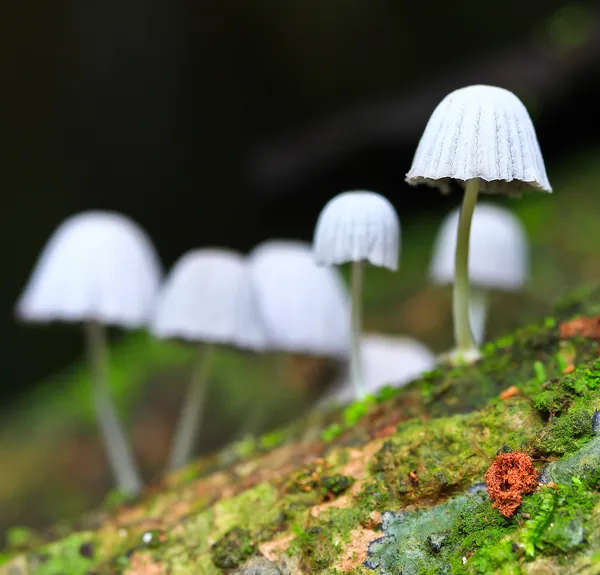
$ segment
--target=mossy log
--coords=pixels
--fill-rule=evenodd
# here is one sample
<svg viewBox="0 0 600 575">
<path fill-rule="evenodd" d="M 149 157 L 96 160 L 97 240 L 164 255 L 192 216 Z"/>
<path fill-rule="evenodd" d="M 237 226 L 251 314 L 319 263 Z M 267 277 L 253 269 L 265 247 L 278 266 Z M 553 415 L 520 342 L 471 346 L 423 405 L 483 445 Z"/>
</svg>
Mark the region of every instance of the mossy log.
<svg viewBox="0 0 600 575">
<path fill-rule="evenodd" d="M 486 346 L 483 359 L 475 365 L 457 368 L 442 367 L 401 389 L 386 388 L 376 397 L 339 409 L 315 414 L 284 429 L 259 438 L 241 441 L 166 478 L 134 502 L 115 501 L 72 526 L 57 525 L 51 534 L 12 533 L 0 575 L 206 574 L 271 575 L 314 574 L 522 574 L 591 574 L 600 572 L 600 358 L 600 287 L 579 289 L 557 303 L 554 316 Z M 537 489 L 523 495 L 522 502 L 508 518 L 493 506 L 483 480 L 498 454 L 516 451 L 530 455 L 539 476 Z"/>
</svg>

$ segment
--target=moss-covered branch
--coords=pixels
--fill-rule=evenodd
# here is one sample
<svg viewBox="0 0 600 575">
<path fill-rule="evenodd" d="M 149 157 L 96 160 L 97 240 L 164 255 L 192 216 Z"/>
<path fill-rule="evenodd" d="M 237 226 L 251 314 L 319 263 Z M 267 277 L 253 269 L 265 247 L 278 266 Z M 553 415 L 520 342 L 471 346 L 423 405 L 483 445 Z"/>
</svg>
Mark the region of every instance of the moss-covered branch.
<svg viewBox="0 0 600 575">
<path fill-rule="evenodd" d="M 14 531 L 0 571 L 2 575 L 194 573 L 212 575 L 238 573 L 247 575 L 373 573 L 431 574 L 444 573 L 595 573 L 600 566 L 600 422 L 596 411 L 600 409 L 600 365 L 597 335 L 568 322 L 575 315 L 591 316 L 600 312 L 600 288 L 586 288 L 561 300 L 553 317 L 487 346 L 479 364 L 463 368 L 441 368 L 401 390 L 385 389 L 380 396 L 341 410 L 317 414 L 255 441 L 247 439 L 170 476 L 147 493 L 141 501 L 117 504 L 83 519 L 78 525 L 57 527 L 52 535 L 29 535 Z M 493 507 L 482 480 L 498 453 L 516 450 L 530 455 L 539 474 L 540 488 L 526 495 L 513 516 L 505 517 Z"/>
</svg>

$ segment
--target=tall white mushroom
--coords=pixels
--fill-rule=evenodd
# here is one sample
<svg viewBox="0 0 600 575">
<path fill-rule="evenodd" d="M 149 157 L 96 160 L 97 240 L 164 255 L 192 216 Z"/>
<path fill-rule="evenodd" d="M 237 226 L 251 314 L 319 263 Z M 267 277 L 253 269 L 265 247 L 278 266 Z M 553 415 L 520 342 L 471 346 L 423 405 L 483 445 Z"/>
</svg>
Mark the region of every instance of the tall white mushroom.
<svg viewBox="0 0 600 575">
<path fill-rule="evenodd" d="M 337 270 L 319 267 L 315 262 L 310 244 L 298 241 L 284 240 L 268 240 L 255 247 L 249 254 L 251 273 L 261 317 L 266 326 L 270 347 L 280 351 L 343 359 L 347 359 L 350 333 L 349 314 L 350 304 L 346 287 Z"/>
<path fill-rule="evenodd" d="M 175 264 L 169 274 L 159 298 L 151 328 L 152 333 L 159 338 L 177 338 L 189 341 L 201 342 L 181 416 L 178 422 L 169 461 L 170 468 L 177 468 L 189 461 L 201 423 L 202 411 L 206 390 L 206 377 L 214 344 L 223 344 L 251 350 L 263 350 L 267 344 L 266 335 L 258 313 L 258 308 L 247 260 L 244 256 L 228 249 L 214 248 L 193 250 L 183 255 Z"/>
<path fill-rule="evenodd" d="M 474 210 L 470 235 L 469 265 L 470 291 L 470 309 L 471 327 L 476 343 L 481 344 L 484 340 L 488 306 L 488 292 L 495 289 L 508 292 L 520 290 L 527 281 L 529 273 L 529 255 L 527 235 L 524 226 L 518 217 L 508 209 L 485 203 L 478 203 Z M 460 212 L 460 207 L 449 213 L 441 224 L 435 244 L 430 267 L 431 282 L 442 285 L 453 283 L 455 275 L 455 255 Z"/>
<path fill-rule="evenodd" d="M 360 337 L 362 326 L 362 298 L 364 266 L 368 263 L 395 271 L 398 266 L 400 235 L 400 224 L 396 213 L 391 203 L 381 195 L 365 191 L 352 191 L 340 194 L 329 201 L 320 213 L 315 230 L 313 246 L 316 262 L 322 265 L 337 265 L 347 262 L 352 262 L 350 367 L 352 380 L 357 399 L 364 396 L 366 392 L 360 357 Z"/>
<path fill-rule="evenodd" d="M 362 335 L 360 348 L 366 388 L 369 394 L 376 394 L 383 386 L 392 385 L 399 387 L 405 385 L 416 378 L 421 374 L 434 368 L 436 361 L 436 355 L 421 342 L 406 336 L 396 336 L 385 334 L 370 333 Z M 350 401 L 355 393 L 351 381 L 343 380 L 341 385 L 335 387 L 323 403 L 328 403 L 332 400 L 342 402 Z"/>
<path fill-rule="evenodd" d="M 72 216 L 61 224 L 51 237 L 42 252 L 26 287 L 17 304 L 17 317 L 28 322 L 84 322 L 87 348 L 92 369 L 93 399 L 108 458 L 120 490 L 133 495 L 140 491 L 142 483 L 129 445 L 116 413 L 110 394 L 104 325 L 112 325 L 132 329 L 147 325 L 161 279 L 161 266 L 148 235 L 134 222 L 119 213 L 92 211 Z"/>
<path fill-rule="evenodd" d="M 412 165 L 405 179 L 411 186 L 423 183 L 438 188 L 443 192 L 449 191 L 449 180 L 458 180 L 465 188 L 459 222 L 455 258 L 455 272 L 453 306 L 455 335 L 457 350 L 450 359 L 454 361 L 473 362 L 481 356 L 471 331 L 469 312 L 469 282 L 468 269 L 471 220 L 479 192 L 519 195 L 524 190 L 552 192 L 533 124 L 523 103 L 510 91 L 495 86 L 475 85 L 456 90 L 445 97 L 435 109 L 419 142 Z"/>
</svg>

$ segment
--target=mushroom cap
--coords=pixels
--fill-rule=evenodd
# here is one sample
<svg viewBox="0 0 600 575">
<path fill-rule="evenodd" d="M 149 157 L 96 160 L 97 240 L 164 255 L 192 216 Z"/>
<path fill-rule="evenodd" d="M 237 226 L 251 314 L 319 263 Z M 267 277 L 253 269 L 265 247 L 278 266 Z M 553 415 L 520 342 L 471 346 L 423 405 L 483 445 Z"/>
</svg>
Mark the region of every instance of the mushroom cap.
<svg viewBox="0 0 600 575">
<path fill-rule="evenodd" d="M 400 223 L 393 205 L 385 198 L 377 193 L 366 191 L 350 191 L 337 195 L 328 202 L 320 213 L 315 229 L 313 247 L 317 263 L 324 265 L 334 265 L 350 262 L 367 261 L 373 265 L 388 268 L 393 271 L 397 270 L 400 244 Z"/>
<path fill-rule="evenodd" d="M 469 276 L 473 285 L 485 288 L 496 288 L 507 291 L 520 290 L 527 280 L 529 272 L 529 255 L 527 235 L 523 224 L 510 210 L 486 203 L 478 203 L 475 207 L 471 225 L 469 253 Z M 430 269 L 430 277 L 433 282 L 439 284 L 454 283 L 455 255 L 460 207 L 448 214 L 442 222 L 435 244 Z"/>
<path fill-rule="evenodd" d="M 158 338 L 179 338 L 192 341 L 200 341 L 232 345 L 243 348 L 258 350 L 265 349 L 267 345 L 266 334 L 260 318 L 247 260 L 243 255 L 227 249 L 216 248 L 195 249 L 186 253 L 177 261 L 169 273 L 163 288 L 159 295 L 150 331 Z"/>
<path fill-rule="evenodd" d="M 385 385 L 402 386 L 417 378 L 423 373 L 434 368 L 437 360 L 435 354 L 422 343 L 410 337 L 370 333 L 362 335 L 361 342 L 361 354 L 364 373 L 364 379 L 368 393 L 374 394 Z M 333 399 L 340 402 L 351 401 L 354 397 L 354 391 L 350 380 L 345 380 L 342 384 L 333 390 L 322 403 L 327 403 Z"/>
<path fill-rule="evenodd" d="M 261 315 L 266 325 L 271 345 L 276 349 L 289 352 L 346 359 L 349 352 L 350 330 L 350 303 L 347 289 L 337 270 L 318 266 L 315 262 L 310 244 L 296 241 L 272 240 L 259 244 L 249 255 L 250 266 Z"/>
<path fill-rule="evenodd" d="M 453 91 L 440 102 L 430 117 L 419 143 L 410 169 L 406 176 L 407 183 L 414 185 L 422 183 L 439 188 L 444 192 L 449 191 L 449 180 L 454 179 L 464 182 L 479 177 L 481 191 L 519 195 L 522 190 L 552 191 L 533 124 L 526 108 L 517 96 L 508 90 L 494 86 L 474 85 Z"/>
<path fill-rule="evenodd" d="M 39 257 L 28 283 L 17 304 L 16 313 L 20 319 L 33 322 L 65 321 L 70 322 L 94 320 L 107 324 L 130 328 L 145 326 L 149 320 L 160 284 L 162 273 L 161 264 L 149 237 L 139 225 L 126 216 L 114 212 L 90 211 L 72 216 L 63 222 L 51 236 Z"/>
<path fill-rule="evenodd" d="M 361 347 L 363 366 L 365 373 L 365 378 L 370 394 L 388 384 L 396 386 L 402 386 L 416 378 L 423 372 L 433 369 L 436 363 L 436 355 L 422 343 L 412 338 L 380 334 L 365 334 L 361 341 Z"/>
</svg>

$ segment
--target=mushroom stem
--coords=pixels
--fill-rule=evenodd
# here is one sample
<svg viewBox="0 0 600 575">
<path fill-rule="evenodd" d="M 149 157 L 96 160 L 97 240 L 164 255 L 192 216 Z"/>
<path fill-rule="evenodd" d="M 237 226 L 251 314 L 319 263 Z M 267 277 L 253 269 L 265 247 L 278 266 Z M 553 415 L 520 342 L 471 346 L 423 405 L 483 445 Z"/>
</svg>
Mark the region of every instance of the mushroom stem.
<svg viewBox="0 0 600 575">
<path fill-rule="evenodd" d="M 185 398 L 181 415 L 178 421 L 169 460 L 169 468 L 175 469 L 183 466 L 188 462 L 193 452 L 194 446 L 202 421 L 204 402 L 207 389 L 207 375 L 213 354 L 213 346 L 201 344 L 198 348 L 187 393 Z"/>
<path fill-rule="evenodd" d="M 362 326 L 362 304 L 363 284 L 365 261 L 359 261 L 352 264 L 351 290 L 351 318 L 350 367 L 351 379 L 355 392 L 356 399 L 360 399 L 366 395 L 366 390 L 364 382 L 361 355 L 361 349 L 360 345 Z"/>
<path fill-rule="evenodd" d="M 104 327 L 101 323 L 92 320 L 85 323 L 85 330 L 87 350 L 92 370 L 92 392 L 94 405 L 101 432 L 107 453 L 109 464 L 112 469 L 119 490 L 128 495 L 138 495 L 142 488 L 142 482 L 133 455 L 132 451 L 117 415 L 110 393 L 108 370 L 108 356 L 106 346 L 106 337 Z"/>
<path fill-rule="evenodd" d="M 470 323 L 475 342 L 480 345 L 485 341 L 485 328 L 487 319 L 488 305 L 488 294 L 486 290 L 472 285 L 470 293 Z"/>
<path fill-rule="evenodd" d="M 478 195 L 479 185 L 479 178 L 474 178 L 467 181 L 459 219 L 455 258 L 455 275 L 453 297 L 453 309 L 454 331 L 457 350 L 457 354 L 468 360 L 479 356 L 478 351 L 471 329 L 469 311 L 470 290 L 469 285 L 469 243 L 472 218 Z"/>
</svg>

